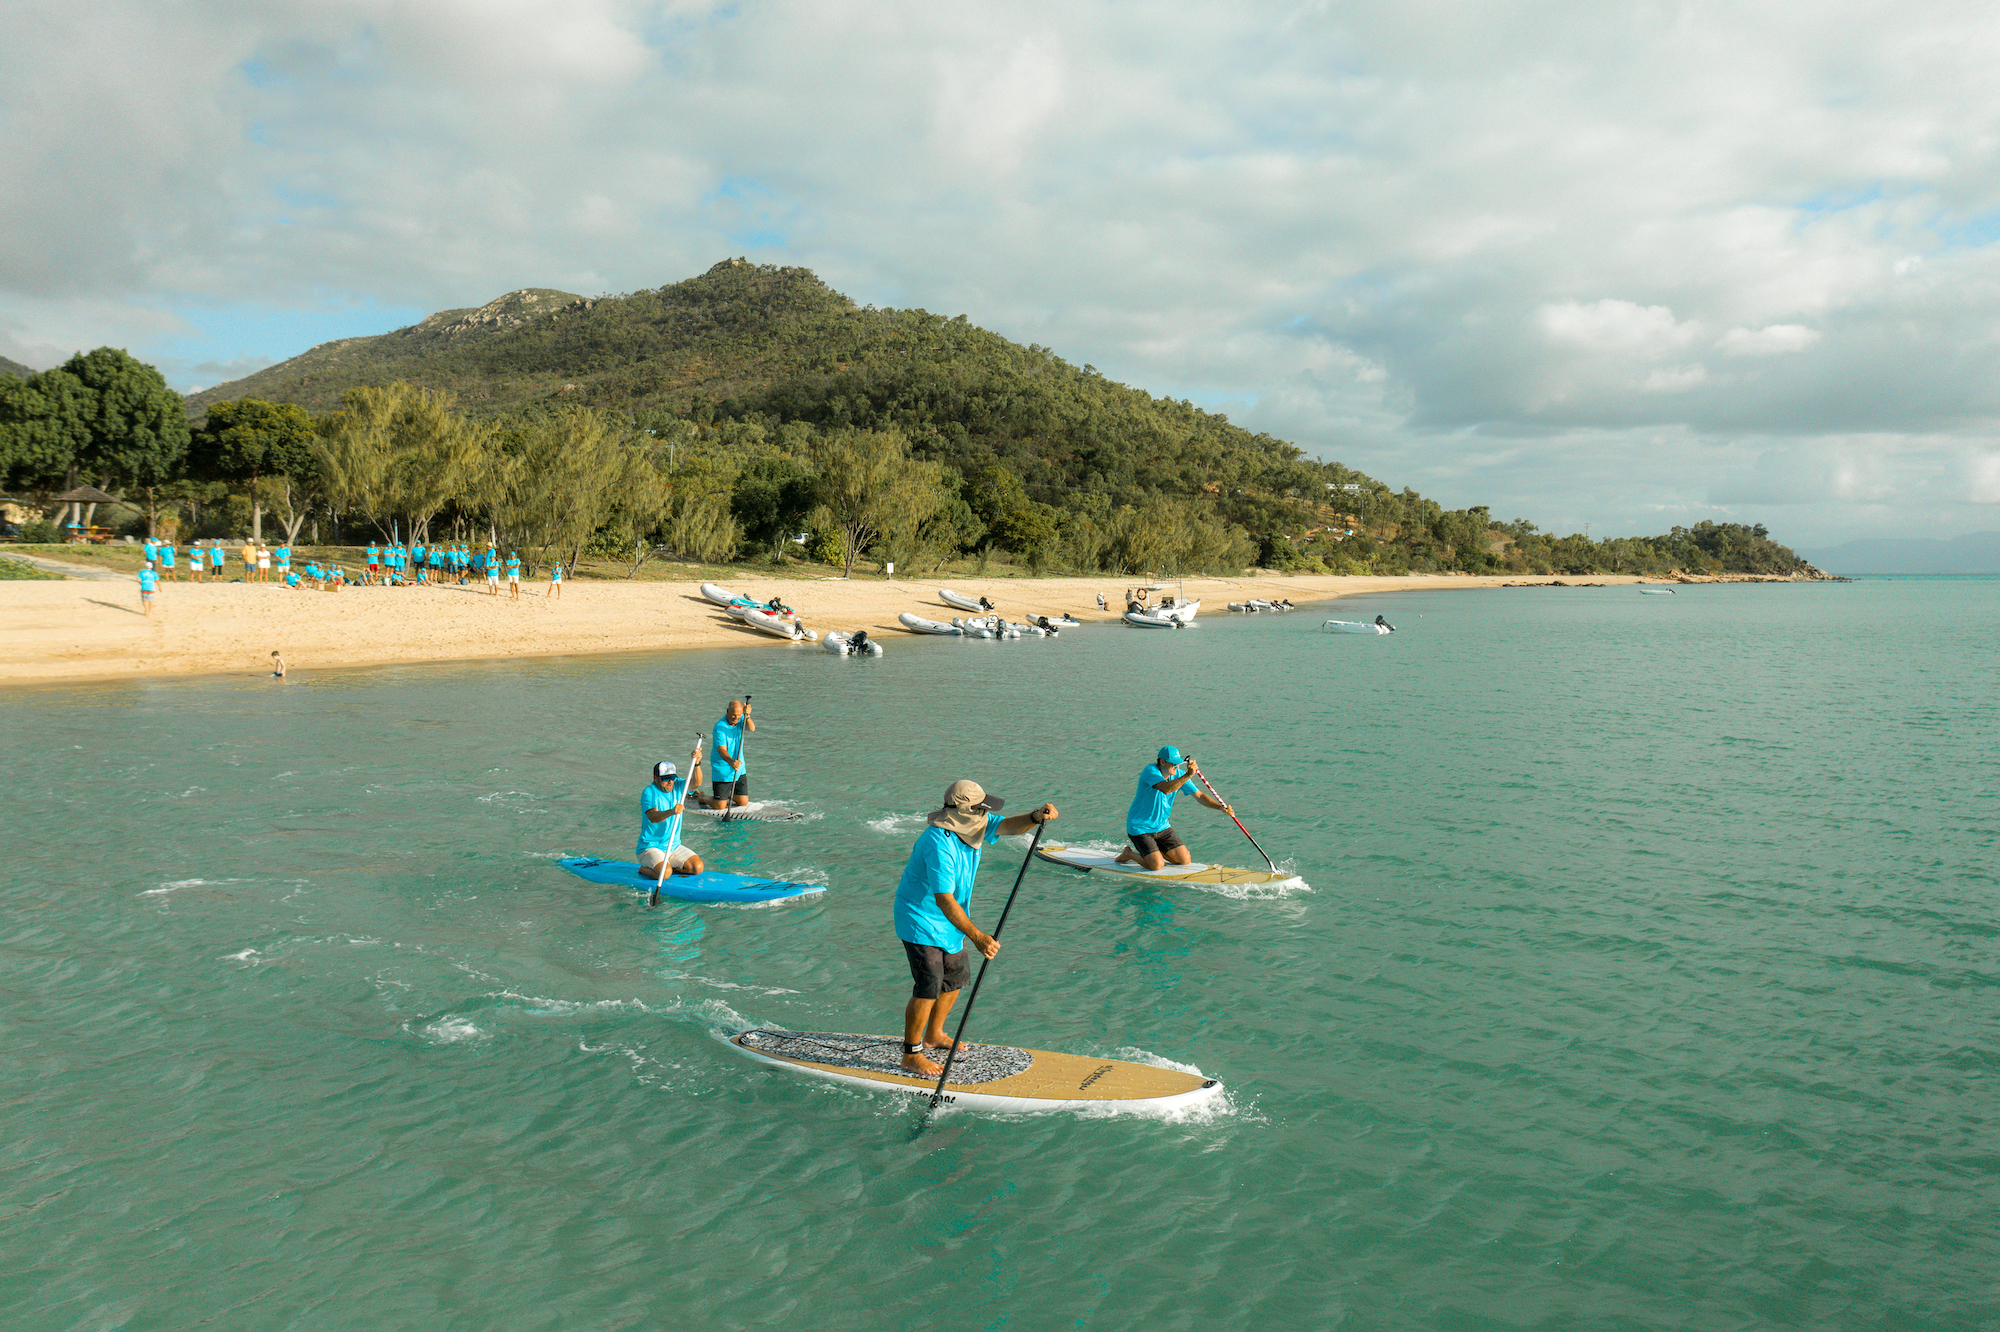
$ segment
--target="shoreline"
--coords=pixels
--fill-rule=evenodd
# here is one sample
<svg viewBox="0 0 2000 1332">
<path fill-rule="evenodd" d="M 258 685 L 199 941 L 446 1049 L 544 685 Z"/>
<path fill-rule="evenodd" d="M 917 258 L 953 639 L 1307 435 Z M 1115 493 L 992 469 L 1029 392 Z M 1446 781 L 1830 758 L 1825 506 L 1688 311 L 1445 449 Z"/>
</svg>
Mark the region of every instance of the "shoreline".
<svg viewBox="0 0 2000 1332">
<path fill-rule="evenodd" d="M 725 647 L 799 649 L 730 619 L 700 594 L 698 582 L 566 581 L 561 600 L 550 600 L 546 581 L 522 585 L 520 601 L 488 595 L 483 586 L 350 587 L 338 592 L 295 591 L 275 584 L 171 582 L 160 587 L 153 615 L 142 614 L 135 582 L 119 581 L 0 581 L 0 687 L 268 673 L 269 653 L 280 650 L 293 671 Z M 1676 579 L 1626 575 L 1529 577 L 1510 575 L 1314 575 L 1184 579 L 1187 594 L 1204 601 L 1204 617 L 1224 614 L 1227 601 L 1282 596 L 1302 605 L 1360 595 L 1469 588 L 1627 586 L 1642 583 L 1805 581 L 1747 575 Z M 865 629 L 888 645 L 913 636 L 895 619 L 900 610 L 948 621 L 955 612 L 937 600 L 937 584 L 897 579 L 790 579 L 750 574 L 735 576 L 730 588 L 763 598 L 777 595 L 817 631 Z M 1136 578 L 958 578 L 952 589 L 992 599 L 1009 619 L 1066 612 L 1087 623 L 1116 620 L 1119 612 L 1096 609 L 1099 592 L 1114 601 Z"/>
</svg>

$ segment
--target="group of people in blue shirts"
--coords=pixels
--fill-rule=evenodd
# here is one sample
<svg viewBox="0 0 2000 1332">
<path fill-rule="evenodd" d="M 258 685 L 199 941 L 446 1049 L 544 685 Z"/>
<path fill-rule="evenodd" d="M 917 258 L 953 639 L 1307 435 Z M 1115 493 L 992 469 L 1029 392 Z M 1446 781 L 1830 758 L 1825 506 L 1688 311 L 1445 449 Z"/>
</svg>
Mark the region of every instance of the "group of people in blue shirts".
<svg viewBox="0 0 2000 1332">
<path fill-rule="evenodd" d="M 1004 800 L 975 781 L 953 781 L 912 847 L 892 903 L 893 928 L 903 947 L 913 986 L 904 1010 L 901 1068 L 913 1074 L 935 1078 L 943 1071 L 928 1052 L 952 1048 L 944 1023 L 970 976 L 972 950 L 989 960 L 999 952 L 1000 941 L 974 924 L 968 912 L 984 848 L 1002 836 L 1021 835 L 1060 816 L 1054 804 L 1044 803 L 1025 813 L 1003 817 Z M 671 759 L 658 762 L 641 800 L 641 829 L 636 850 L 642 876 L 662 880 L 671 874 L 701 874 L 703 860 L 679 840 L 689 798 L 712 810 L 749 803 L 744 737 L 756 729 L 747 701 L 732 700 L 710 732 L 711 795 L 701 795 L 703 744 L 697 739 L 685 775 Z M 1129 846 L 1117 859 L 1155 871 L 1168 864 L 1191 864 L 1191 852 L 1170 825 L 1175 800 L 1190 793 L 1202 805 L 1233 814 L 1232 806 L 1199 787 L 1200 771 L 1195 760 L 1168 744 L 1141 771 L 1126 823 Z"/>
<path fill-rule="evenodd" d="M 700 875 L 705 863 L 680 841 L 688 791 L 703 807 L 717 810 L 749 804 L 749 783 L 744 738 L 756 729 L 748 701 L 732 699 L 709 732 L 711 794 L 701 794 L 703 745 L 699 738 L 688 760 L 688 773 L 682 774 L 673 760 L 662 760 L 654 765 L 653 780 L 641 794 L 641 827 L 636 850 L 641 875 L 662 880 L 669 874 Z"/>
</svg>

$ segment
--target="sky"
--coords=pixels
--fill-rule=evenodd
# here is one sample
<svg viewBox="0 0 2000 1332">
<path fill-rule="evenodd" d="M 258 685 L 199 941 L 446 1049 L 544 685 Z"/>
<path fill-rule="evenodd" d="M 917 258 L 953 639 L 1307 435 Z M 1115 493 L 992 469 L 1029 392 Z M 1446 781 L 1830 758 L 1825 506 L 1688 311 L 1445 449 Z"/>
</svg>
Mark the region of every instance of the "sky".
<svg viewBox="0 0 2000 1332">
<path fill-rule="evenodd" d="M 99 344 L 125 347 L 185 392 L 235 378 L 336 337 L 378 333 L 528 286 L 613 294 L 680 281 L 727 257 L 807 267 L 858 302 L 953 314 L 1157 394 L 1187 399 L 1391 483 L 1565 533 L 1652 534 L 1700 520 L 1761 522 L 1795 547 L 1882 536 L 1948 536 L 2000 527 L 2000 9 L 1988 4 L 1365 0 L 1361 3 L 700 3 L 690 0 L 15 0 L 0 57 L 0 353 L 39 369 Z"/>
</svg>

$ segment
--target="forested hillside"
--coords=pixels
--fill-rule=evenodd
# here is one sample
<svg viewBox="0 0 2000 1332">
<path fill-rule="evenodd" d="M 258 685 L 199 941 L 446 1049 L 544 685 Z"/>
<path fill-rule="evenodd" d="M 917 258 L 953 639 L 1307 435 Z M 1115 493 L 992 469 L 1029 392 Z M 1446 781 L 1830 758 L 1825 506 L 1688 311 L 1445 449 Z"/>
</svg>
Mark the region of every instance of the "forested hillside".
<svg viewBox="0 0 2000 1332">
<path fill-rule="evenodd" d="M 256 507 L 295 511 L 308 493 L 331 515 L 364 511 L 384 530 L 437 523 L 495 526 L 501 508 L 526 523 L 542 502 L 571 511 L 558 547 L 652 539 L 710 561 L 750 553 L 778 559 L 801 532 L 820 557 L 918 560 L 1000 552 L 1029 567 L 1161 574 L 1263 567 L 1338 572 L 1794 571 L 1805 566 L 1759 528 L 1702 526 L 1661 537 L 1602 542 L 1544 536 L 1526 519 L 1498 522 L 1482 507 L 1454 511 L 1183 402 L 1154 396 L 952 316 L 857 306 L 806 270 L 724 261 L 696 278 L 623 296 L 590 298 L 544 288 L 512 292 L 479 309 L 445 311 L 391 334 L 342 340 L 188 399 L 195 430 L 185 482 L 258 488 L 289 478 L 297 483 L 275 501 L 259 492 Z M 286 454 L 313 479 L 253 467 L 243 421 L 272 421 L 271 403 L 301 409 L 315 444 Z M 592 458 L 620 479 L 592 515 L 527 484 L 577 462 L 574 440 L 589 439 Z M 53 379 L 0 405 L 19 419 L 70 391 Z M 405 478 L 403 499 L 390 487 L 345 482 L 376 467 Z M 449 478 L 429 451 L 454 430 Z M 390 423 L 424 417 L 425 444 Z M 43 459 L 55 457 L 47 422 L 35 437 Z M 217 405 L 232 405 L 226 428 L 210 426 Z"/>
</svg>

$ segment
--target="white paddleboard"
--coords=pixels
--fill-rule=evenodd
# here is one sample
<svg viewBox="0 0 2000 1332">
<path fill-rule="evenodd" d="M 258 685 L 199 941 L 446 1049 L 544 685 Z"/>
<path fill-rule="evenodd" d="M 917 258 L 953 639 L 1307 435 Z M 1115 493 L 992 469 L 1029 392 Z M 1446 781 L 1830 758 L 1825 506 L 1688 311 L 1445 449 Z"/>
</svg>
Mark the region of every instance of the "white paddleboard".
<svg viewBox="0 0 2000 1332">
<path fill-rule="evenodd" d="M 1220 1095 L 1223 1085 L 1200 1074 L 1113 1059 L 1004 1046 L 971 1043 L 953 1060 L 943 1099 L 945 1105 L 1017 1111 L 1034 1110 L 1148 1108 L 1188 1105 Z M 928 1096 L 936 1089 L 937 1077 L 923 1078 L 900 1068 L 901 1038 L 851 1034 L 751 1030 L 732 1038 L 731 1045 L 760 1062 L 852 1085 Z M 942 1065 L 943 1052 L 929 1051 L 930 1056 Z"/>
<path fill-rule="evenodd" d="M 1282 871 L 1242 869 L 1210 864 L 1166 865 L 1161 870 L 1150 871 L 1135 863 L 1119 863 L 1115 851 L 1051 844 L 1038 847 L 1036 853 L 1041 860 L 1075 869 L 1107 873 L 1140 880 L 1223 885 L 1255 885 L 1294 882 L 1298 876 Z"/>
<path fill-rule="evenodd" d="M 752 802 L 743 806 L 729 806 L 722 809 L 713 809 L 697 805 L 690 800 L 684 808 L 685 815 L 705 817 L 725 821 L 759 821 L 774 822 L 799 820 L 807 817 L 803 811 L 773 802 Z"/>
</svg>

